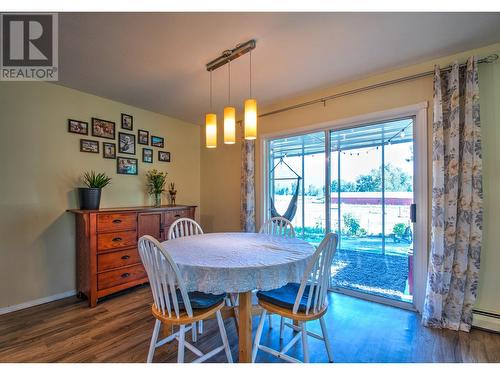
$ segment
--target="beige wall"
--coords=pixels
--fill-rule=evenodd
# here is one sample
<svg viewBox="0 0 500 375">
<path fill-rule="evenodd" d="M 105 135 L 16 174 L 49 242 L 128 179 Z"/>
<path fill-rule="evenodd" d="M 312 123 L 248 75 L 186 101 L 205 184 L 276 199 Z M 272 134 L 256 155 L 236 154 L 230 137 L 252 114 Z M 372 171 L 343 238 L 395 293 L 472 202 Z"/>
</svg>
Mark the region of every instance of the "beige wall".
<svg viewBox="0 0 500 375">
<path fill-rule="evenodd" d="M 169 172 L 168 182 L 174 181 L 177 186 L 179 203 L 200 205 L 200 168 L 199 127 L 185 122 L 57 85 L 45 83 L 2 83 L 0 85 L 0 201 L 0 308 L 69 291 L 75 289 L 75 265 L 74 218 L 64 210 L 77 207 L 76 187 L 81 185 L 79 178 L 83 171 L 92 170 L 105 172 L 113 178 L 112 185 L 103 190 L 101 207 L 147 205 L 151 202 L 145 191 L 145 172 L 152 167 Z M 139 161 L 139 176 L 116 175 L 116 160 L 103 159 L 102 154 L 79 153 L 79 139 L 85 136 L 67 133 L 67 119 L 71 118 L 89 122 L 93 116 L 114 121 L 120 130 L 120 112 L 134 115 L 134 134 L 139 129 L 149 130 L 151 134 L 165 137 L 167 151 L 171 152 L 171 164 L 158 162 L 155 147 L 154 164 L 145 164 Z M 136 157 L 141 160 L 142 146 L 138 146 Z M 88 138 L 99 140 L 101 153 L 103 138 L 93 138 L 89 134 Z"/>
<path fill-rule="evenodd" d="M 205 139 L 204 134 L 202 135 L 201 156 L 201 179 L 203 187 L 201 191 L 201 199 L 203 206 L 203 211 L 201 214 L 201 224 L 205 232 L 238 231 L 240 227 L 239 223 L 240 217 L 240 178 L 241 142 L 238 142 L 234 145 L 224 145 L 221 132 L 219 130 L 218 135 L 218 147 L 215 149 L 206 149 L 204 145 Z M 237 125 L 237 137 L 241 140 L 241 130 Z M 201 132 L 204 133 L 204 127 L 201 127 Z"/>
<path fill-rule="evenodd" d="M 419 103 L 425 101 L 429 102 L 429 137 L 431 133 L 432 104 L 432 76 L 353 95 L 330 101 L 325 106 L 319 104 L 266 117 L 259 119 L 259 135 L 267 135 L 286 130 L 292 131 L 304 126 L 327 122 Z M 215 149 L 204 149 L 204 136 L 202 127 L 201 164 L 202 203 L 203 207 L 202 222 L 209 231 L 240 231 L 239 222 L 240 192 L 240 141 L 236 146 L 222 145 L 222 134 L 219 134 L 219 147 Z M 500 253 L 494 244 L 498 243 L 493 226 L 500 221 L 500 198 L 486 197 L 485 219 L 490 221 L 485 226 L 485 244 L 483 253 L 484 267 L 481 274 L 480 296 L 476 307 L 489 311 L 500 313 L 500 297 L 498 291 L 498 272 L 494 269 L 500 267 Z M 445 66 L 456 60 L 463 62 L 471 53 L 481 57 L 493 53 L 500 53 L 500 43 L 491 46 L 447 57 L 392 71 L 329 88 L 315 90 L 301 96 L 275 103 L 271 106 L 259 109 L 261 113 L 313 99 L 396 78 L 432 70 L 435 63 Z M 480 66 L 480 79 L 486 70 L 490 76 L 495 76 L 496 81 L 481 87 L 482 121 L 485 134 L 493 136 L 484 145 L 486 195 L 495 185 L 500 187 L 500 175 L 492 170 L 496 161 L 500 158 L 500 149 L 492 144 L 499 141 L 500 130 L 497 130 L 499 117 L 498 107 L 500 63 L 488 67 Z M 258 140 L 256 146 L 256 186 L 257 228 L 260 224 L 261 190 L 260 168 L 261 156 Z M 489 112 L 483 115 L 484 110 Z"/>
</svg>

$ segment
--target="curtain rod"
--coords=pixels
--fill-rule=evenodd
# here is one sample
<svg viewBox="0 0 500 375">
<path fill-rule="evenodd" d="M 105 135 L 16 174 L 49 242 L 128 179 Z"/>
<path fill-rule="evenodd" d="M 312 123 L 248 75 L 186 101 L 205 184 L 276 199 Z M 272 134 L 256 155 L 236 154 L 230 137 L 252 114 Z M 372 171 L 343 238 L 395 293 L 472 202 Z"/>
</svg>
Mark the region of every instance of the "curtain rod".
<svg viewBox="0 0 500 375">
<path fill-rule="evenodd" d="M 300 108 L 320 103 L 326 104 L 327 101 L 350 95 L 383 87 L 399 83 L 417 79 L 433 75 L 435 70 L 432 70 L 412 75 L 378 83 L 371 85 L 343 92 L 320 98 L 300 103 L 275 110 L 259 115 L 259 117 L 264 117 Z M 499 57 L 498 54 L 493 54 L 478 60 L 478 64 L 485 63 L 492 63 L 497 61 Z M 448 71 L 452 69 L 452 65 L 447 67 L 440 70 L 442 71 Z M 460 67 L 466 66 L 466 64 L 460 64 Z"/>
</svg>

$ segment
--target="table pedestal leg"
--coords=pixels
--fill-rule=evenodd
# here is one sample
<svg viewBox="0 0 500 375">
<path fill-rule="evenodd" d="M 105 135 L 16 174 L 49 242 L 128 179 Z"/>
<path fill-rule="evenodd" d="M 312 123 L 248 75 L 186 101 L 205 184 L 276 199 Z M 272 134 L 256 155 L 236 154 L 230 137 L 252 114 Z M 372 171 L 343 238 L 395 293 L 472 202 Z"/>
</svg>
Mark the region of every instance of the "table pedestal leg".
<svg viewBox="0 0 500 375">
<path fill-rule="evenodd" d="M 252 345 L 252 291 L 247 292 L 239 293 L 239 304 L 238 308 L 239 322 L 239 363 L 251 363 Z"/>
</svg>

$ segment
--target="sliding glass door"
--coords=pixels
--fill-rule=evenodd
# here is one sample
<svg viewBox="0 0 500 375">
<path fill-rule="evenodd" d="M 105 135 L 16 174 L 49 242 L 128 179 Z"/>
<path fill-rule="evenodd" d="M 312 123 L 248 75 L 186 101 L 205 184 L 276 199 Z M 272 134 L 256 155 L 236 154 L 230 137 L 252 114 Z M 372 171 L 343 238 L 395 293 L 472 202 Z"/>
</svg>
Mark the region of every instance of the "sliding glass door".
<svg viewBox="0 0 500 375">
<path fill-rule="evenodd" d="M 413 303 L 413 243 L 414 229 L 412 223 L 414 162 L 413 151 L 414 139 L 413 135 L 414 117 L 400 119 L 339 130 L 329 130 L 270 140 L 268 144 L 268 217 L 276 215 L 284 216 L 292 221 L 298 236 L 315 245 L 319 243 L 327 230 L 339 234 L 339 246 L 332 264 L 331 288 L 349 294 L 370 296 L 374 299 L 392 300 L 400 304 Z"/>
<path fill-rule="evenodd" d="M 410 210 L 413 200 L 413 119 L 409 118 L 337 131 L 330 131 L 331 157 L 331 215 L 338 217 L 332 224 L 332 230 L 340 234 L 340 243 L 332 267 L 331 286 L 340 290 L 347 290 L 405 302 L 412 302 L 412 260 L 413 230 L 410 218 Z"/>
<path fill-rule="evenodd" d="M 325 131 L 303 135 L 277 139 L 270 142 L 269 147 L 269 164 L 270 168 L 269 189 L 269 196 L 270 216 L 277 215 L 286 217 L 293 223 L 297 236 L 317 245 L 324 236 L 326 228 L 325 193 L 324 185 L 325 177 Z"/>
</svg>

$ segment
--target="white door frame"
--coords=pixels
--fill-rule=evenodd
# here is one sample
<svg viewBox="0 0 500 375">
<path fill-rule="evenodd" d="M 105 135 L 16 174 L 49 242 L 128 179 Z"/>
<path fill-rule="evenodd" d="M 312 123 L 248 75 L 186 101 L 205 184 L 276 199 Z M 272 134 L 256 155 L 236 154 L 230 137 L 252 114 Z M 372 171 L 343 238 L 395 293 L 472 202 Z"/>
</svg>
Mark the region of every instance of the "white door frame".
<svg viewBox="0 0 500 375">
<path fill-rule="evenodd" d="M 259 204 L 261 208 L 261 223 L 265 222 L 269 206 L 268 192 L 269 188 L 267 178 L 269 169 L 268 144 L 272 140 L 289 136 L 297 136 L 317 131 L 338 130 L 365 125 L 370 123 L 386 121 L 404 117 L 414 117 L 415 121 L 413 130 L 415 146 L 414 153 L 414 201 L 417 205 L 417 216 L 415 225 L 414 248 L 414 295 L 413 304 L 416 310 L 421 312 L 423 307 L 426 286 L 429 237 L 429 212 L 428 161 L 427 113 L 428 104 L 427 101 L 416 104 L 348 118 L 300 127 L 295 129 L 260 135 L 260 142 L 261 156 L 260 160 L 261 182 L 261 192 Z M 367 298 L 378 302 L 384 302 L 375 296 L 366 295 Z M 403 307 L 404 304 L 395 303 L 394 305 Z M 329 158 L 328 150 L 326 150 L 326 158 Z"/>
</svg>

